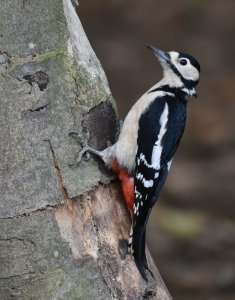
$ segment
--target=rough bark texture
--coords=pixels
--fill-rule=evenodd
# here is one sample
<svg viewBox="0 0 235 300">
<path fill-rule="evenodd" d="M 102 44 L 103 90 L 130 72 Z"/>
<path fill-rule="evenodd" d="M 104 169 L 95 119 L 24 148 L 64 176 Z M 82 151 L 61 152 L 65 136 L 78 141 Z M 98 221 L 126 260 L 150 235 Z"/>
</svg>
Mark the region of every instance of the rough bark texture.
<svg viewBox="0 0 235 300">
<path fill-rule="evenodd" d="M 0 14 L 0 148 L 1 167 L 0 234 L 0 290 L 1 300 L 12 299 L 139 299 L 146 288 L 145 282 L 141 279 L 132 258 L 127 254 L 126 244 L 130 223 L 130 219 L 122 199 L 118 183 L 114 181 L 110 182 L 111 176 L 96 159 L 84 160 L 78 168 L 68 166 L 74 161 L 79 149 L 78 143 L 67 135 L 72 131 L 83 132 L 84 126 L 91 131 L 91 145 L 99 149 L 105 148 L 107 141 L 114 143 L 117 125 L 116 109 L 103 71 L 85 35 L 71 0 L 21 0 L 2 0 Z M 156 299 L 171 299 L 153 263 L 151 267 L 156 275 L 157 289 Z"/>
</svg>

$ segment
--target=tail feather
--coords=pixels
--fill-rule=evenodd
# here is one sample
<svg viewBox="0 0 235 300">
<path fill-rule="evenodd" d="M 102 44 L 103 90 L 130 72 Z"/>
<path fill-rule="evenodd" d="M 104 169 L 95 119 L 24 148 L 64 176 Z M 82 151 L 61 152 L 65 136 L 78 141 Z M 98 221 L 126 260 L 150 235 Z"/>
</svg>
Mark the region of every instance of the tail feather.
<svg viewBox="0 0 235 300">
<path fill-rule="evenodd" d="M 135 186 L 135 192 L 136 194 L 134 208 L 134 214 L 132 228 L 130 233 L 129 248 L 129 252 L 133 254 L 135 261 L 136 265 L 144 280 L 147 281 L 147 269 L 151 273 L 152 277 L 154 277 L 151 271 L 149 270 L 145 250 L 145 235 L 146 227 L 149 217 L 151 211 L 153 206 L 157 200 L 166 179 L 168 172 L 168 168 L 167 164 L 160 169 L 158 178 L 151 190 L 150 189 L 146 195 L 146 192 L 142 185 Z M 144 202 L 138 199 L 139 194 L 145 198 Z"/>
<path fill-rule="evenodd" d="M 135 228 L 133 234 L 133 245 L 132 243 L 133 249 L 133 254 L 135 261 L 137 267 L 141 275 L 146 282 L 147 280 L 146 271 L 147 259 L 146 261 L 145 250 L 145 243 L 144 238 L 145 232 L 144 234 L 144 229 L 143 227 L 141 228 Z"/>
<path fill-rule="evenodd" d="M 139 222 L 134 226 L 133 224 L 130 234 L 130 236 L 128 248 L 129 253 L 133 254 L 136 265 L 141 275 L 145 281 L 147 281 L 147 277 L 146 270 L 149 270 L 151 274 L 151 272 L 148 267 L 148 266 L 145 249 L 145 237 L 146 233 L 145 231 L 147 223 L 151 209 L 149 209 L 143 213 L 145 214 L 141 216 L 141 219 L 145 221 L 143 223 Z"/>
<path fill-rule="evenodd" d="M 149 268 L 148 266 L 148 262 L 146 256 L 146 247 L 145 249 L 146 244 L 145 239 L 146 241 L 146 229 L 144 232 L 143 242 L 142 243 L 143 249 L 141 250 L 142 256 L 142 263 L 146 270 L 148 270 L 148 271 L 153 278 L 154 278 L 154 276 L 152 272 Z"/>
</svg>

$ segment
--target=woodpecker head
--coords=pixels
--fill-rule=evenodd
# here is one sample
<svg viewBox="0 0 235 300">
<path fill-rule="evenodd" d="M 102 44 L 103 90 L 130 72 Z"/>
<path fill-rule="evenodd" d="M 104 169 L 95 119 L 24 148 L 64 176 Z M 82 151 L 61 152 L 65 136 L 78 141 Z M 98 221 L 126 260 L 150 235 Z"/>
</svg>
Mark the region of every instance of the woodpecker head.
<svg viewBox="0 0 235 300">
<path fill-rule="evenodd" d="M 163 69 L 165 83 L 174 88 L 180 88 L 186 93 L 191 96 L 196 96 L 196 92 L 194 88 L 199 82 L 200 66 L 196 59 L 186 53 L 176 52 L 175 51 L 165 52 L 161 50 L 150 45 L 146 45 L 154 54 L 158 59 Z"/>
</svg>

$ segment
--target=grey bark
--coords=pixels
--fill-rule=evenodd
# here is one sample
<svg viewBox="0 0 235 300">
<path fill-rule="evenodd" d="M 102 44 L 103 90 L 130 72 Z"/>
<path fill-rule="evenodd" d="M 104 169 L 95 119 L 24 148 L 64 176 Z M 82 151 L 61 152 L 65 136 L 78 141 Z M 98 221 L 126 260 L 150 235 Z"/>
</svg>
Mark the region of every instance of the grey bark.
<svg viewBox="0 0 235 300">
<path fill-rule="evenodd" d="M 99 149 L 105 148 L 107 141 L 114 143 L 117 125 L 117 117 L 116 108 L 110 92 L 104 72 L 85 35 L 73 5 L 77 1 L 63 0 L 2 0 L 0 12 L 0 137 L 1 180 L 0 221 L 0 299 L 139 299 L 147 286 L 139 275 L 132 258 L 126 252 L 126 243 L 130 226 L 130 218 L 123 202 L 119 185 L 98 161 L 92 158 L 88 161 L 83 161 L 78 168 L 70 166 L 81 147 L 68 136 L 69 132 L 76 131 L 82 133 L 85 127 L 91 131 L 91 145 Z M 150 258 L 151 267 L 155 272 L 157 291 L 156 299 L 171 299 L 157 270 Z"/>
</svg>

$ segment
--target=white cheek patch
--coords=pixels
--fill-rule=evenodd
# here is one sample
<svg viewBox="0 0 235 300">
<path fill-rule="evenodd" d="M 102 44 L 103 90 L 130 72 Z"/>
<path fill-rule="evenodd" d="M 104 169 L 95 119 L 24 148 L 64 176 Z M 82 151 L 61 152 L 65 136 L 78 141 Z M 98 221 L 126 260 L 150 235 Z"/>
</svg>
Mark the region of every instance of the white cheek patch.
<svg viewBox="0 0 235 300">
<path fill-rule="evenodd" d="M 190 79 L 191 77 L 191 80 L 195 80 L 194 81 L 199 79 L 199 73 L 197 69 L 191 65 L 190 64 L 191 68 L 189 70 L 188 75 Z"/>
<path fill-rule="evenodd" d="M 173 63 L 175 67 L 179 72 L 182 76 L 184 78 L 187 80 L 197 81 L 199 78 L 199 73 L 197 69 L 192 65 L 191 64 L 189 60 L 188 59 L 188 64 L 185 66 L 180 65 L 178 62 L 175 62 Z"/>
<path fill-rule="evenodd" d="M 199 79 L 199 73 L 197 69 L 189 63 L 189 65 L 185 67 L 181 66 L 183 67 L 180 66 L 180 69 L 178 66 L 178 69 L 184 78 L 188 80 L 192 80 L 195 81 Z"/>
<path fill-rule="evenodd" d="M 197 81 L 199 78 L 199 73 L 197 69 L 191 64 L 189 59 L 188 58 L 184 58 L 188 61 L 188 64 L 185 66 L 180 65 L 178 62 L 179 57 L 179 53 L 174 51 L 170 51 L 172 52 L 169 52 L 171 60 L 172 63 L 184 78 L 188 80 Z"/>
</svg>

